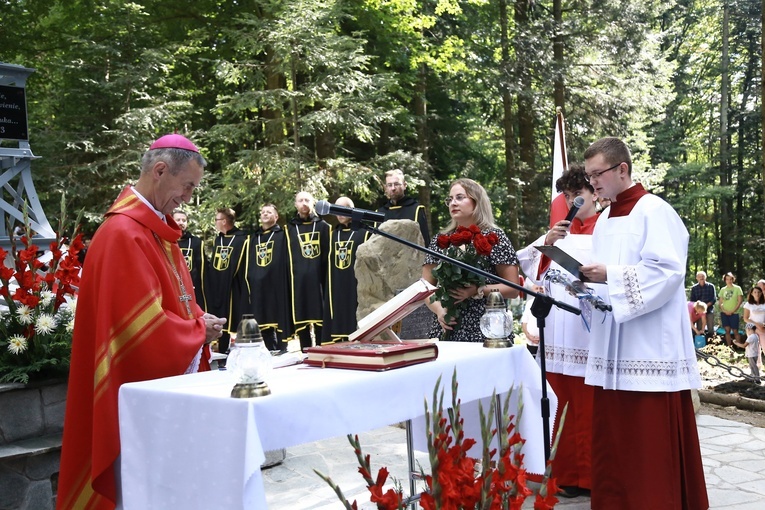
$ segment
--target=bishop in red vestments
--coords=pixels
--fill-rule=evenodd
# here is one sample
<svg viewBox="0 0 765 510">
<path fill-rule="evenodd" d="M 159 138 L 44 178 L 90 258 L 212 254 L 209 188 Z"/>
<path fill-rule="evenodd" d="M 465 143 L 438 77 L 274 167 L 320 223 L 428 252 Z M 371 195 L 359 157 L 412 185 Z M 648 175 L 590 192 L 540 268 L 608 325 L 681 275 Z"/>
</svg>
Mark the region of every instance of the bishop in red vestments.
<svg viewBox="0 0 765 510">
<path fill-rule="evenodd" d="M 220 336 L 224 320 L 204 313 L 195 301 L 191 278 L 177 242 L 182 232 L 171 216 L 173 209 L 190 200 L 203 175 L 204 159 L 193 144 L 182 135 L 166 135 L 155 142 L 143 157 L 141 175 L 135 186 L 127 187 L 109 209 L 89 248 L 87 268 L 83 272 L 76 313 L 57 502 L 58 509 L 115 509 L 120 489 L 115 482 L 115 465 L 120 453 L 118 414 L 118 389 L 124 383 L 177 375 L 208 368 L 209 342 Z"/>
</svg>

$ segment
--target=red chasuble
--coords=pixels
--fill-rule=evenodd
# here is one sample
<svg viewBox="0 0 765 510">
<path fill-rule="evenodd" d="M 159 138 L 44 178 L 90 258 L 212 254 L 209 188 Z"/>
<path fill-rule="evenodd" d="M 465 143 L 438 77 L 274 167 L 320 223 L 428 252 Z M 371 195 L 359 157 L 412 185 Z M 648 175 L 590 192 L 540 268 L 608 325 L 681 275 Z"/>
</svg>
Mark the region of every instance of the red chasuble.
<svg viewBox="0 0 765 510">
<path fill-rule="evenodd" d="M 183 374 L 193 361 L 206 336 L 202 310 L 195 302 L 191 279 L 177 243 L 182 232 L 168 215 L 166 224 L 127 187 L 107 213 L 105 221 L 93 238 L 82 277 L 76 313 L 57 502 L 58 509 L 114 509 L 116 498 L 114 464 L 120 452 L 118 417 L 118 391 L 121 384 Z M 190 314 L 183 300 L 179 279 L 183 280 L 189 298 Z"/>
</svg>

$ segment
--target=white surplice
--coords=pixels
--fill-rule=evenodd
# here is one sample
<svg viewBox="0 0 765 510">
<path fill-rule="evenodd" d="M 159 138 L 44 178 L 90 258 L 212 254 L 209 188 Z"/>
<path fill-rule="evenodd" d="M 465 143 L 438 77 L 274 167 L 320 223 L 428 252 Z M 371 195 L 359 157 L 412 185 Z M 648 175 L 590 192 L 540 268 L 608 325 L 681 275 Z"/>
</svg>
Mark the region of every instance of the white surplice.
<svg viewBox="0 0 765 510">
<path fill-rule="evenodd" d="M 609 218 L 607 209 L 597 221 L 593 235 L 593 260 L 607 265 L 607 284 L 593 285 L 599 295 L 614 308 L 611 313 L 594 312 L 586 379 L 587 384 L 608 389 L 651 392 L 671 392 L 701 387 L 692 337 L 684 287 L 688 243 L 689 235 L 680 218 L 671 206 L 655 195 L 645 195 L 639 199 L 628 216 Z"/>
<path fill-rule="evenodd" d="M 557 308 L 553 306 L 549 315 L 545 322 L 545 352 L 546 368 L 548 372 L 580 377 L 584 377 L 586 371 L 590 334 L 584 325 L 580 316 Z M 544 285 L 544 278 L 549 270 L 558 270 L 571 281 L 578 279 L 553 261 L 549 264 L 549 269 L 540 272 L 541 253 L 532 246 L 544 244 L 544 236 L 530 246 L 518 252 L 519 260 L 524 274 L 538 285 Z M 555 245 L 583 264 L 589 264 L 591 260 L 592 235 L 587 234 L 569 234 L 564 238 L 556 241 Z M 579 308 L 579 300 L 567 292 L 562 285 L 552 283 L 550 287 L 550 297 Z M 602 315 L 593 313 L 593 320 L 602 320 Z"/>
</svg>

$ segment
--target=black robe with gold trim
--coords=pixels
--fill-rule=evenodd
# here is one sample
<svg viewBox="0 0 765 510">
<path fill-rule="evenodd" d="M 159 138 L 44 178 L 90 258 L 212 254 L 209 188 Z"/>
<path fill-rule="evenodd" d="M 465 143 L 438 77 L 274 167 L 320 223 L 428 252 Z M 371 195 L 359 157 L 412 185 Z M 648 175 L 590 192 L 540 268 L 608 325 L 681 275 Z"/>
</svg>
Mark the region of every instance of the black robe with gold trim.
<svg viewBox="0 0 765 510">
<path fill-rule="evenodd" d="M 232 293 L 234 279 L 239 277 L 243 256 L 243 249 L 248 235 L 237 227 L 225 233 L 220 233 L 216 236 L 204 286 L 205 299 L 207 304 L 207 311 L 215 316 L 227 318 L 227 322 L 224 326 L 222 336 L 219 340 L 219 352 L 226 352 L 229 344 L 229 334 L 236 331 L 239 320 L 232 314 L 234 298 L 240 299 Z"/>
<path fill-rule="evenodd" d="M 330 225 L 314 214 L 304 221 L 297 215 L 289 221 L 285 228 L 287 232 L 289 260 L 289 275 L 292 322 L 295 332 L 299 332 L 312 324 L 323 325 L 323 301 L 327 270 L 327 256 L 331 229 Z"/>
<path fill-rule="evenodd" d="M 270 330 L 277 332 L 280 339 L 284 339 L 293 334 L 290 319 L 288 273 L 289 257 L 285 231 L 277 224 L 266 230 L 260 228 L 250 235 L 245 249 L 243 274 L 245 278 L 236 282 L 243 281 L 244 285 L 236 285 L 241 298 L 235 301 L 242 309 L 239 315 L 246 313 L 253 314 L 264 334 Z"/>
<path fill-rule="evenodd" d="M 207 311 L 207 306 L 205 301 L 203 284 L 208 262 L 204 256 L 203 243 L 201 239 L 185 231 L 178 241 L 178 245 L 185 260 L 193 282 L 196 301 L 203 310 Z"/>
<path fill-rule="evenodd" d="M 348 339 L 348 335 L 357 329 L 357 321 L 356 316 L 358 304 L 357 293 L 357 280 L 355 274 L 355 265 L 357 249 L 366 239 L 366 230 L 354 230 L 349 226 L 338 225 L 332 232 L 328 262 L 328 276 L 325 299 L 324 324 L 322 332 L 322 343 L 344 341 Z"/>
</svg>

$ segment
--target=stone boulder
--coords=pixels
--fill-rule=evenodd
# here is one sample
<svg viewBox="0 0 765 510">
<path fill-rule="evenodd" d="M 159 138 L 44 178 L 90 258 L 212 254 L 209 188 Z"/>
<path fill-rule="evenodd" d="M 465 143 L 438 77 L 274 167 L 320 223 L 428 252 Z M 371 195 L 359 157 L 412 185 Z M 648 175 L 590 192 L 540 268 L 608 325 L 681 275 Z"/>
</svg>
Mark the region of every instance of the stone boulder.
<svg viewBox="0 0 765 510">
<path fill-rule="evenodd" d="M 357 318 L 362 318 L 390 299 L 399 291 L 407 287 L 420 278 L 425 254 L 405 245 L 379 235 L 374 235 L 358 248 L 355 266 L 355 273 L 358 283 L 358 301 Z M 418 223 L 411 220 L 389 220 L 380 225 L 380 230 L 412 242 L 422 245 L 423 241 Z"/>
</svg>

